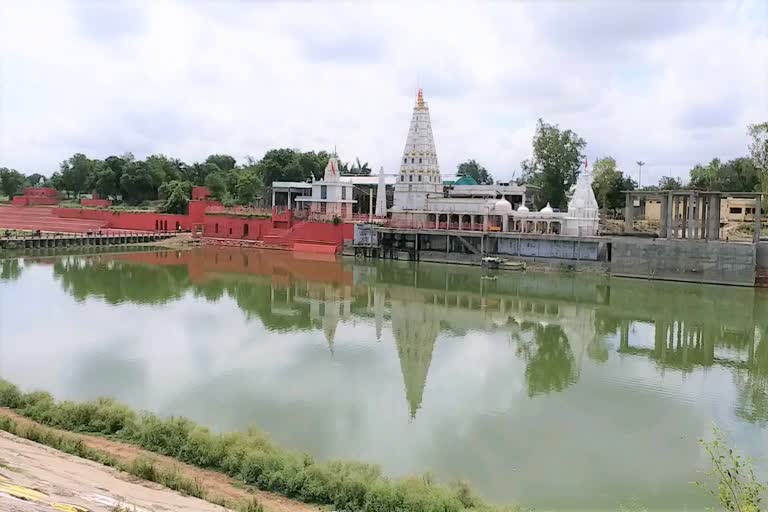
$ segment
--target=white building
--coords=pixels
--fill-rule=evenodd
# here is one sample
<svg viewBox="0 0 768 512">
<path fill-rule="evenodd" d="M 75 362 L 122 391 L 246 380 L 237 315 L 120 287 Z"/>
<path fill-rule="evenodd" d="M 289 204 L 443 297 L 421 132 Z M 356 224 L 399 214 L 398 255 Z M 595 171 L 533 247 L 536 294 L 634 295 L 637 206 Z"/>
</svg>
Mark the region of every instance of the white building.
<svg viewBox="0 0 768 512">
<path fill-rule="evenodd" d="M 455 186 L 444 187 L 440 173 L 428 106 L 419 89 L 400 165 L 400 171 L 395 186 L 392 222 L 394 226 L 418 229 L 441 229 L 553 234 L 565 234 L 575 236 L 595 236 L 598 228 L 597 205 L 591 186 L 590 176 L 586 171 L 580 175 L 567 213 L 556 212 L 548 205 L 539 212 L 532 212 L 526 205 L 526 188 L 508 184 L 490 185 L 462 185 L 460 179 Z"/>
<path fill-rule="evenodd" d="M 336 217 L 346 221 L 352 218 L 352 205 L 356 202 L 353 198 L 353 185 L 341 180 L 338 165 L 337 157 L 334 153 L 329 160 L 324 172 L 323 181 L 312 181 L 311 186 L 311 195 L 294 197 L 297 204 L 309 211 L 310 217 L 317 220 L 331 220 Z"/>
</svg>

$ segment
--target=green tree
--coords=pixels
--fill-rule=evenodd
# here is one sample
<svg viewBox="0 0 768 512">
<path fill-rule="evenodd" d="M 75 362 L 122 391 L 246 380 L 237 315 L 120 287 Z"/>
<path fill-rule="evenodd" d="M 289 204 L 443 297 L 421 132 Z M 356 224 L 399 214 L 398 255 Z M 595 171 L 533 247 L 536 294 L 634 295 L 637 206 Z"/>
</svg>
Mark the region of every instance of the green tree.
<svg viewBox="0 0 768 512">
<path fill-rule="evenodd" d="M 678 190 L 683 189 L 683 185 L 680 179 L 674 177 L 664 176 L 660 179 L 657 189 L 662 190 Z"/>
<path fill-rule="evenodd" d="M 162 184 L 158 192 L 162 197 L 165 197 L 165 203 L 161 206 L 160 210 L 165 213 L 186 214 L 188 210 L 188 206 L 191 196 L 192 186 L 191 182 L 175 180 Z"/>
<path fill-rule="evenodd" d="M 584 158 L 583 151 L 587 143 L 572 130 L 562 130 L 556 125 L 549 125 L 539 118 L 533 141 L 533 158 L 523 161 L 521 165 L 523 172 L 521 180 L 539 188 L 540 192 L 537 196 L 537 207 L 541 207 L 548 203 L 554 208 L 564 208 L 566 204 L 566 192 L 574 185 Z"/>
<path fill-rule="evenodd" d="M 690 176 L 689 187 L 693 189 L 702 190 L 720 190 L 721 186 L 720 182 L 722 165 L 720 159 L 714 157 L 709 164 L 703 166 L 698 163 L 690 172 Z"/>
<path fill-rule="evenodd" d="M 729 161 L 722 165 L 721 170 L 721 176 L 719 180 L 721 185 L 721 191 L 730 192 L 747 192 L 760 190 L 760 174 L 752 159 L 745 157 L 741 157 Z"/>
<path fill-rule="evenodd" d="M 92 174 L 96 168 L 96 161 L 91 160 L 81 153 L 76 153 L 69 159 L 61 163 L 60 167 L 61 181 L 61 185 L 65 191 L 70 192 L 76 197 L 81 193 L 87 191 L 87 186 Z"/>
<path fill-rule="evenodd" d="M 371 170 L 368 164 L 368 162 L 362 163 L 358 157 L 355 162 L 349 170 L 349 174 L 354 175 L 366 175 L 366 176 L 371 174 Z"/>
<path fill-rule="evenodd" d="M 111 166 L 105 165 L 100 165 L 91 176 L 89 184 L 90 189 L 105 198 L 117 196 L 119 192 L 119 183 L 116 177 L 115 172 Z"/>
<path fill-rule="evenodd" d="M 478 184 L 493 184 L 493 177 L 483 166 L 473 159 L 471 159 L 459 164 L 457 168 L 457 175 L 461 177 L 466 176 L 472 177 Z"/>
<path fill-rule="evenodd" d="M 218 171 L 208 175 L 205 182 L 205 186 L 209 189 L 212 197 L 221 200 L 228 192 L 228 184 L 227 175 L 222 171 Z"/>
<path fill-rule="evenodd" d="M 153 176 L 154 183 L 159 187 L 161 184 L 172 181 L 177 181 L 181 179 L 181 174 L 179 169 L 175 162 L 164 155 L 160 154 L 150 155 L 146 160 L 147 166 Z"/>
<path fill-rule="evenodd" d="M 154 176 L 146 164 L 146 162 L 140 161 L 127 162 L 120 179 L 120 189 L 124 201 L 130 204 L 139 204 L 144 201 L 154 199 L 157 195 L 157 189 L 155 185 Z"/>
<path fill-rule="evenodd" d="M 21 192 L 25 184 L 25 179 L 24 175 L 15 170 L 6 168 L 0 168 L 0 189 L 5 196 L 11 197 Z"/>
<path fill-rule="evenodd" d="M 231 156 L 223 154 L 214 154 L 207 157 L 205 163 L 209 164 L 213 164 L 217 166 L 220 170 L 224 171 L 228 171 L 234 169 L 236 165 L 236 160 Z"/>
<path fill-rule="evenodd" d="M 41 186 L 41 181 L 44 185 L 48 181 L 46 177 L 39 173 L 34 173 L 29 175 L 25 179 L 25 186 L 30 187 L 37 187 Z"/>
<path fill-rule="evenodd" d="M 608 210 L 615 210 L 623 208 L 625 204 L 625 195 L 622 191 L 629 190 L 634 190 L 636 186 L 635 182 L 630 178 L 625 176 L 617 167 L 615 159 L 611 157 L 606 157 L 595 161 L 593 169 L 593 183 L 592 185 L 599 207 Z"/>
<path fill-rule="evenodd" d="M 239 175 L 236 190 L 236 199 L 239 204 L 251 204 L 263 191 L 264 184 L 261 178 L 257 172 L 253 170 L 247 170 Z"/>
<path fill-rule="evenodd" d="M 761 183 L 763 192 L 768 193 L 768 121 L 760 124 L 753 124 L 748 127 L 748 132 L 750 137 L 749 152 L 755 166 L 760 174 Z"/>
</svg>

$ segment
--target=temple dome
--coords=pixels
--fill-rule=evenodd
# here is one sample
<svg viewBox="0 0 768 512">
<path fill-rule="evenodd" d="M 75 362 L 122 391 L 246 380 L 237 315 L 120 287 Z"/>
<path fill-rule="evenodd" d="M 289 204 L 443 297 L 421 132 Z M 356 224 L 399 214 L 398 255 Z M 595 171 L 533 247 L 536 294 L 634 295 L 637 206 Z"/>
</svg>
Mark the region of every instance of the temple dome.
<svg viewBox="0 0 768 512">
<path fill-rule="evenodd" d="M 553 213 L 554 211 L 549 202 L 548 202 L 545 207 L 540 210 L 540 213 Z"/>
<path fill-rule="evenodd" d="M 501 199 L 497 201 L 494 205 L 494 211 L 498 213 L 511 213 L 513 210 L 511 203 L 502 197 Z"/>
<path fill-rule="evenodd" d="M 530 212 L 529 208 L 523 204 L 520 207 L 519 205 L 517 212 L 526 213 Z"/>
</svg>

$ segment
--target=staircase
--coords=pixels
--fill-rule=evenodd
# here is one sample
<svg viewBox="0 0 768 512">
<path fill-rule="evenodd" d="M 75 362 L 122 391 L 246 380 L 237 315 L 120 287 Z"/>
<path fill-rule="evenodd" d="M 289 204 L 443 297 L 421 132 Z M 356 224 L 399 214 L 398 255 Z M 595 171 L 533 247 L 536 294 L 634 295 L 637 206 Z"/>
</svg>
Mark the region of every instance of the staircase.
<svg viewBox="0 0 768 512">
<path fill-rule="evenodd" d="M 0 229 L 29 230 L 39 230 L 45 232 L 76 233 L 84 233 L 90 231 L 98 231 L 106 226 L 106 222 L 101 220 L 59 218 L 55 215 L 52 207 L 29 207 L 8 205 L 10 206 L 0 206 Z"/>
</svg>

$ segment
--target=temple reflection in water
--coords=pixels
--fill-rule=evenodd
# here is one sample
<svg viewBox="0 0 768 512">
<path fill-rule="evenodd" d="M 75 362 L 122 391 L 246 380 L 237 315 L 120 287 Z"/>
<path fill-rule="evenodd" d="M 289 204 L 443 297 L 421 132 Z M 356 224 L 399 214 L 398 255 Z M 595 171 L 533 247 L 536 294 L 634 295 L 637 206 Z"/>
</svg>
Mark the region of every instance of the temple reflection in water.
<svg viewBox="0 0 768 512">
<path fill-rule="evenodd" d="M 401 368 L 408 413 L 414 418 L 423 402 L 436 343 L 440 334 L 460 336 L 468 332 L 503 333 L 509 338 L 511 356 L 525 361 L 525 382 L 529 396 L 562 391 L 578 381 L 586 358 L 598 365 L 613 357 L 646 358 L 654 362 L 659 372 L 676 371 L 686 374 L 698 367 L 718 366 L 729 369 L 740 394 L 736 413 L 747 421 L 764 423 L 768 418 L 768 300 L 761 290 L 723 287 L 715 289 L 693 285 L 612 279 L 590 276 L 539 275 L 502 273 L 487 277 L 481 269 L 420 264 L 417 271 L 407 264 L 364 264 L 268 251 L 262 252 L 203 248 L 191 251 L 150 251 L 57 258 L 27 258 L 23 264 L 52 264 L 62 287 L 79 300 L 98 296 L 110 303 L 158 304 L 173 301 L 188 293 L 213 301 L 229 295 L 249 318 L 258 318 L 268 330 L 321 330 L 333 357 L 338 324 L 363 321 L 374 324 L 377 343 L 386 327 L 390 327 Z M 23 270 L 18 264 L 2 266 L 2 279 L 16 279 Z"/>
</svg>

